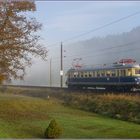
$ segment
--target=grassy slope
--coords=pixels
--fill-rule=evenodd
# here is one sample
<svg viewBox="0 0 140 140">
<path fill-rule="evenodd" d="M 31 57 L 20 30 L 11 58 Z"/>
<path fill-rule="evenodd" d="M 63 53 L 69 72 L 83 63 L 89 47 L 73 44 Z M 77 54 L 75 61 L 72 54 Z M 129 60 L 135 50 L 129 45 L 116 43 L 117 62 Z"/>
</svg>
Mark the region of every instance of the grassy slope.
<svg viewBox="0 0 140 140">
<path fill-rule="evenodd" d="M 61 102 L 55 99 L 41 99 L 37 98 L 6 94 L 0 94 L 0 137 L 3 138 L 43 138 L 44 133 L 45 129 L 52 118 L 55 118 L 59 124 L 63 127 L 63 134 L 62 138 L 140 138 L 140 125 L 135 124 L 103 117 L 95 114 L 82 111 L 70 108 L 62 105 Z"/>
</svg>

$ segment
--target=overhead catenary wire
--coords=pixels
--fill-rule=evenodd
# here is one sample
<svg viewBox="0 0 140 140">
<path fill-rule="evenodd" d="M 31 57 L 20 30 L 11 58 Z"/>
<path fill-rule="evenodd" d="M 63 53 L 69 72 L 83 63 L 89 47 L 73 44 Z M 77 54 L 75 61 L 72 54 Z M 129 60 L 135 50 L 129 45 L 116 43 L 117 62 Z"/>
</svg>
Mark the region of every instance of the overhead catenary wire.
<svg viewBox="0 0 140 140">
<path fill-rule="evenodd" d="M 64 40 L 62 40 L 63 43 L 70 42 L 68 41 L 74 40 L 81 37 L 91 33 L 102 29 L 109 26 L 120 22 L 127 19 L 139 14 L 140 14 L 140 11 L 136 11 L 138 12 L 135 12 L 126 16 L 122 17 L 118 19 L 108 23 L 100 26 L 96 28 L 92 29 L 88 31 L 74 36 Z M 60 42 L 56 42 L 56 43 L 51 44 L 47 46 L 49 48 L 53 46 L 55 46 L 55 48 L 57 44 L 58 45 L 60 44 Z M 60 46 L 57 46 L 58 47 Z"/>
<path fill-rule="evenodd" d="M 140 52 L 140 51 L 139 47 L 135 47 L 137 48 L 132 48 L 125 50 L 125 53 L 132 51 L 135 51 Z M 91 67 L 95 66 L 99 66 L 97 65 L 102 66 L 105 64 L 101 63 L 103 64 L 99 64 L 87 65 L 84 64 L 84 68 L 86 65 L 86 67 L 93 66 Z M 87 58 L 90 57 L 88 58 L 94 57 L 102 54 L 98 54 L 91 56 L 86 56 L 82 58 Z M 120 53 L 120 51 L 116 51 L 114 52 L 107 52 L 110 53 Z M 57 63 L 58 63 L 58 60 L 55 60 L 52 62 Z M 112 64 L 114 63 L 105 63 L 107 65 Z"/>
<path fill-rule="evenodd" d="M 103 57 L 103 54 L 110 53 L 108 54 L 112 53 L 110 54 L 114 53 L 118 53 L 116 54 L 120 53 L 120 51 L 116 51 L 114 52 L 108 52 L 100 54 L 96 54 L 91 56 L 92 55 L 88 56 L 84 56 L 81 58 L 92 58 L 93 57 L 102 55 Z M 140 50 L 139 49 L 140 47 L 135 47 L 137 48 L 130 48 L 126 50 L 125 51 L 124 53 L 132 51 L 136 51 L 139 52 Z M 54 59 L 53 62 L 57 62 L 58 64 L 58 60 L 59 60 L 61 59 Z"/>
<path fill-rule="evenodd" d="M 106 27 L 122 21 L 134 16 L 140 14 L 140 11 L 138 11 L 136 12 L 126 16 L 113 21 L 106 24 L 98 27 L 86 32 L 80 34 L 64 40 L 61 42 L 65 43 L 72 40 L 76 39 L 91 33 L 102 29 Z M 116 46 L 118 47 L 111 47 L 99 50 L 103 52 L 104 51 L 108 50 L 109 49 L 113 49 L 119 47 L 123 47 L 128 45 L 132 45 L 133 43 L 137 43 L 135 42 L 131 42 L 121 45 Z M 48 45 L 48 47 L 54 46 L 61 43 L 59 42 L 57 42 L 51 45 Z M 87 55 L 89 56 L 84 56 L 84 58 L 89 57 L 93 57 L 93 55 L 91 56 Z M 74 56 L 73 54 L 72 56 L 68 56 L 69 58 Z M 98 55 L 101 55 L 100 52 Z M 112 52 L 110 53 L 114 53 L 116 52 Z M 60 58 L 56 59 L 59 60 L 59 59 Z M 97 57 L 97 54 L 95 54 L 96 55 Z M 59 48 L 59 45 L 58 46 Z"/>
<path fill-rule="evenodd" d="M 120 51 L 116 51 L 114 52 L 104 52 L 100 54 L 96 54 L 91 56 L 84 56 L 83 58 L 93 57 L 94 55 L 94 57 L 97 56 L 102 55 L 107 53 L 111 54 L 109 53 L 113 54 L 111 53 L 120 53 Z M 124 53 L 132 51 L 137 51 L 135 50 L 139 51 L 140 51 L 140 50 L 138 50 L 140 47 L 135 47 L 137 48 L 130 48 L 126 50 L 125 51 Z"/>
<path fill-rule="evenodd" d="M 139 52 L 139 50 L 140 52 L 139 47 L 137 47 L 133 49 L 131 48 L 126 50 L 125 53 L 132 51 L 136 51 Z M 89 66 L 94 66 L 98 65 L 103 66 L 105 64 L 96 64 L 92 65 L 83 65 L 88 67 Z M 108 52 L 111 53 L 120 53 L 120 51 L 115 51 L 117 52 Z M 105 63 L 106 65 L 111 64 L 112 65 L 114 63 Z M 91 57 L 90 55 L 89 57 Z M 97 56 L 97 55 L 96 54 L 96 56 Z M 87 55 L 87 57 L 88 57 L 88 56 Z"/>
<path fill-rule="evenodd" d="M 113 24 L 117 23 L 121 21 L 129 18 L 138 14 L 140 14 L 140 11 L 138 11 L 136 12 L 121 18 L 113 21 L 109 23 L 102 26 L 100 26 L 94 29 L 84 33 L 80 34 L 76 36 L 74 36 L 68 39 L 62 41 L 66 43 L 66 41 L 69 41 L 77 38 L 85 35 L 90 33 L 104 28 Z M 116 47 L 111 48 L 110 46 L 109 48 L 105 49 L 107 48 L 100 50 L 102 51 L 106 51 L 108 49 L 112 49 Z M 130 42 L 124 45 L 129 45 L 129 43 L 132 44 L 136 42 Z M 55 44 L 59 44 L 58 43 L 60 44 L 61 43 L 59 42 Z M 122 47 L 122 45 L 117 46 L 120 47 Z M 68 57 L 73 57 L 74 55 L 70 56 Z M 58 57 L 57 61 L 59 59 Z M 84 58 L 86 57 L 85 55 Z M 87 57 L 89 57 L 88 55 Z"/>
<path fill-rule="evenodd" d="M 69 58 L 77 56 L 75 57 L 81 57 L 82 55 L 82 58 L 91 57 L 92 57 L 95 55 L 98 56 L 99 55 L 108 53 L 108 52 L 105 51 L 121 48 L 124 48 L 129 46 L 130 47 L 134 47 L 132 46 L 129 45 L 133 45 L 139 42 L 140 42 L 139 38 L 138 40 L 133 41 L 123 44 L 118 45 L 116 46 L 112 46 L 105 48 L 97 50 L 96 49 L 96 53 L 95 50 L 89 52 L 92 53 L 92 55 L 90 56 L 88 52 L 88 56 L 86 56 L 87 54 L 86 53 L 82 54 L 74 55 L 66 56 Z M 54 57 L 53 60 L 55 59 L 59 60 L 61 58 L 57 57 Z M 115 52 L 110 52 L 110 53 L 114 53 Z M 119 53 L 121 51 L 120 49 Z M 138 48 L 140 48 L 139 46 Z M 136 48 L 132 48 L 134 49 Z M 127 51 L 126 49 L 125 51 Z M 93 54 L 94 53 L 94 55 Z"/>
</svg>

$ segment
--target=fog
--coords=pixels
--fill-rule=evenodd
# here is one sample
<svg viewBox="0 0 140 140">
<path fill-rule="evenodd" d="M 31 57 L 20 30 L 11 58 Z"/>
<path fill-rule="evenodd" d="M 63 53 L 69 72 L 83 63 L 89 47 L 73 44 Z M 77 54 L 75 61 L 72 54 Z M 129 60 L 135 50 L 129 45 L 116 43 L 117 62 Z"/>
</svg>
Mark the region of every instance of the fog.
<svg viewBox="0 0 140 140">
<path fill-rule="evenodd" d="M 63 50 L 64 50 L 63 55 L 63 56 L 67 56 L 63 58 L 64 76 L 64 82 L 65 84 L 66 75 L 65 75 L 68 69 L 72 67 L 73 59 L 78 58 L 82 58 L 82 60 L 78 62 L 74 62 L 81 64 L 83 67 L 88 66 L 99 64 L 109 64 L 118 61 L 123 58 L 130 58 L 135 59 L 139 64 L 140 62 L 140 54 L 139 56 L 140 50 L 140 27 L 136 27 L 128 32 L 124 32 L 120 34 L 111 34 L 104 37 L 95 37 L 88 39 L 85 40 L 83 39 L 80 41 L 67 44 L 66 45 L 64 41 Z M 30 67 L 26 69 L 26 75 L 23 81 L 18 80 L 14 80 L 13 79 L 12 84 L 26 85 L 43 86 L 50 86 L 50 84 L 50 57 L 52 61 L 51 64 L 52 69 L 51 70 L 52 84 L 51 86 L 59 86 L 60 84 L 60 74 L 59 76 L 60 70 L 60 48 L 59 46 L 55 48 L 49 48 L 48 56 L 48 60 L 49 61 L 45 62 L 39 59 L 33 59 L 33 65 Z"/>
</svg>

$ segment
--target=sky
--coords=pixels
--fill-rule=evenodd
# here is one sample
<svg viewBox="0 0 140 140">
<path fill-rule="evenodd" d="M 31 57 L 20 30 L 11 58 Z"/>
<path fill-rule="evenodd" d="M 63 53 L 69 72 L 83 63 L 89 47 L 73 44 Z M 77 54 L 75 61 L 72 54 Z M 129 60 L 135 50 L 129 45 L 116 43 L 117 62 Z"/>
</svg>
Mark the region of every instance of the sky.
<svg viewBox="0 0 140 140">
<path fill-rule="evenodd" d="M 88 31 L 118 19 L 120 18 L 136 12 L 139 11 L 140 6 L 140 2 L 138 1 L 134 2 L 130 1 L 122 1 L 124 2 L 118 1 L 109 1 L 111 2 L 103 1 L 98 1 L 100 2 L 92 1 L 42 1 L 36 1 L 37 11 L 33 13 L 36 18 L 43 24 L 43 29 L 41 32 L 41 34 L 44 39 L 47 43 L 48 44 L 53 44 L 53 42 L 60 42 L 66 39 L 70 38 L 74 36 Z M 138 20 L 139 16 L 139 15 L 128 19 L 113 26 L 113 25 L 98 32 L 93 33 L 92 36 L 104 36 L 108 34 L 117 33 L 119 33 L 123 31 L 128 31 L 132 28 L 140 24 L 140 20 Z"/>
<path fill-rule="evenodd" d="M 29 68 L 27 68 L 27 73 L 24 81 L 14 81 L 13 83 L 19 84 L 40 85 L 49 85 L 49 71 L 50 59 L 52 59 L 52 68 L 53 70 L 52 75 L 55 80 L 55 75 L 59 76 L 59 65 L 57 65 L 60 60 L 60 42 L 63 42 L 63 46 L 65 51 L 63 55 L 68 55 L 72 53 L 67 51 L 69 46 L 75 42 L 79 42 L 80 41 L 85 40 L 96 37 L 104 37 L 108 35 L 120 34 L 124 32 L 128 32 L 134 28 L 140 25 L 140 14 L 138 14 L 129 18 L 101 29 L 90 33 L 78 38 L 73 38 L 76 36 L 92 30 L 121 18 L 125 17 L 136 12 L 140 11 L 140 1 L 35 1 L 36 5 L 37 11 L 28 14 L 34 17 L 43 25 L 42 30 L 37 33 L 41 36 L 40 43 L 48 49 L 48 60 L 49 61 L 45 62 L 40 59 L 33 59 L 33 65 Z M 66 69 L 67 70 L 70 65 L 67 65 L 67 62 L 64 62 Z M 59 85 L 59 78 L 58 80 L 55 85 Z M 64 41 L 72 38 L 74 39 L 68 41 Z M 37 77 L 40 76 L 40 79 Z M 73 48 L 74 51 L 74 45 Z"/>
</svg>

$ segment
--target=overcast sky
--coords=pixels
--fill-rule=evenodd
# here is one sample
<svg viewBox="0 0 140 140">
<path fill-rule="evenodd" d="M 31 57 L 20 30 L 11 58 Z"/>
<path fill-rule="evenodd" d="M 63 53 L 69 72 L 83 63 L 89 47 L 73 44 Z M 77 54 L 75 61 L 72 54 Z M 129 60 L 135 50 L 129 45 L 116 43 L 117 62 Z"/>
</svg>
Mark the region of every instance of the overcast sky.
<svg viewBox="0 0 140 140">
<path fill-rule="evenodd" d="M 53 44 L 53 43 L 58 41 L 59 42 L 71 37 L 82 33 L 98 27 L 99 26 L 103 25 L 118 19 L 125 16 L 129 15 L 138 11 L 140 11 L 140 3 L 139 1 L 133 2 L 122 1 L 124 2 L 118 1 L 113 1 L 109 2 L 103 1 L 95 2 L 97 1 L 76 1 L 78 2 L 72 1 L 42 1 L 38 1 L 36 2 L 37 10 L 34 14 L 35 17 L 42 23 L 43 23 L 43 29 L 41 33 L 42 36 L 48 44 Z M 140 15 L 137 15 L 121 22 L 117 24 L 115 24 L 109 27 L 93 33 L 92 36 L 103 36 L 109 34 L 119 33 L 123 31 L 128 31 L 132 29 L 134 27 L 139 25 L 140 21 Z"/>
<path fill-rule="evenodd" d="M 34 59 L 32 67 L 27 69 L 27 74 L 24 81 L 16 81 L 15 83 L 21 84 L 40 85 L 47 85 L 49 80 L 49 70 L 48 72 L 49 66 L 50 58 L 52 58 L 52 63 L 53 68 L 58 69 L 56 72 L 54 69 L 53 77 L 57 74 L 59 76 L 59 68 L 57 64 L 55 68 L 55 63 L 58 63 L 60 54 L 60 43 L 56 42 L 64 41 L 64 47 L 65 50 L 70 43 L 77 42 L 83 40 L 89 39 L 95 37 L 103 37 L 114 34 L 119 34 L 124 32 L 128 32 L 134 28 L 140 25 L 140 14 L 138 14 L 122 21 L 111 25 L 81 37 L 82 38 L 75 38 L 69 42 L 65 42 L 65 40 L 78 35 L 89 31 L 97 28 L 104 25 L 116 20 L 134 13 L 140 10 L 140 1 L 122 1 L 124 2 L 118 1 L 98 1 L 100 2 L 94 1 L 56 1 L 36 1 L 37 11 L 28 15 L 34 16 L 37 20 L 43 24 L 43 28 L 39 33 L 41 37 L 40 41 L 48 50 L 48 62 L 44 62 L 39 59 Z M 66 50 L 66 54 L 71 53 Z M 65 66 L 67 63 L 65 61 Z M 38 78 L 40 75 L 40 79 Z M 56 82 L 59 83 L 59 81 Z"/>
</svg>

